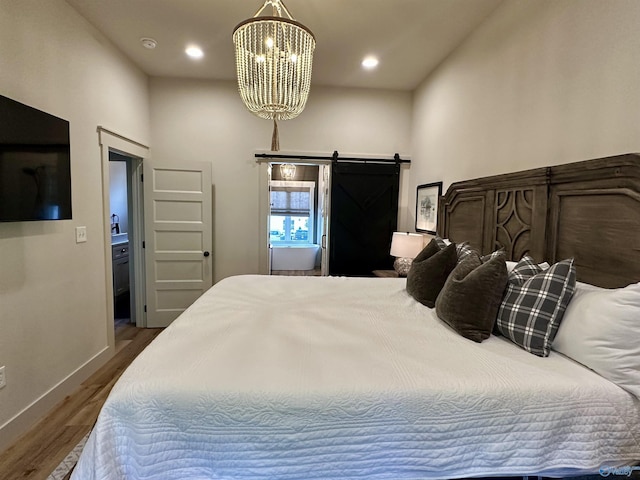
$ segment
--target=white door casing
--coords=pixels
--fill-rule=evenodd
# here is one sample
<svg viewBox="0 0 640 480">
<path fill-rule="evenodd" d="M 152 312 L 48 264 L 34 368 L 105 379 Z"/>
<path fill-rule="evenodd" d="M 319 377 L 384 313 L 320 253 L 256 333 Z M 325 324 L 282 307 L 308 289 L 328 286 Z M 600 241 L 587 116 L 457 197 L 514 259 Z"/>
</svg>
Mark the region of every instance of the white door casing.
<svg viewBox="0 0 640 480">
<path fill-rule="evenodd" d="M 98 125 L 97 130 L 101 153 L 102 171 L 103 205 L 103 233 L 105 252 L 105 278 L 107 313 L 107 339 L 109 347 L 112 351 L 115 347 L 114 320 L 114 309 L 112 259 L 110 204 L 110 187 L 109 156 L 112 151 L 122 154 L 133 159 L 137 169 L 141 169 L 143 164 L 150 160 L 150 147 Z M 132 242 L 132 237 L 130 237 L 129 252 L 135 267 L 130 281 L 134 282 L 135 310 L 136 326 L 145 328 L 144 299 L 145 295 L 143 285 L 145 284 L 142 242 L 143 231 L 142 212 L 142 198 L 138 183 L 134 183 L 131 190 L 134 214 L 130 217 L 130 225 L 135 231 L 137 240 Z"/>
<path fill-rule="evenodd" d="M 267 246 L 268 251 L 267 260 L 267 270 L 269 275 L 271 275 L 272 266 L 272 246 L 270 238 L 270 232 L 272 228 L 271 223 L 271 197 L 272 175 L 273 164 L 269 164 L 266 172 L 267 176 L 267 197 L 268 195 L 267 203 L 268 207 L 267 222 L 268 227 L 267 228 L 268 233 L 266 237 L 268 245 Z"/>
<path fill-rule="evenodd" d="M 184 162 L 169 164 L 153 162 L 145 162 L 144 186 L 145 208 L 145 242 L 147 327 L 166 327 L 212 285 L 212 183 L 211 164 L 204 162 Z"/>
<path fill-rule="evenodd" d="M 321 276 L 329 276 L 329 242 L 326 240 L 329 238 L 330 218 L 330 174 L 331 170 L 330 165 L 320 165 L 321 187 L 319 193 L 319 199 L 322 228 L 321 245 Z"/>
<path fill-rule="evenodd" d="M 255 159 L 259 166 L 259 216 L 258 221 L 259 233 L 258 237 L 259 259 L 259 274 L 271 274 L 271 250 L 269 238 L 270 226 L 269 222 L 270 212 L 270 194 L 271 170 L 274 159 L 269 157 L 263 157 Z M 299 153 L 304 160 L 296 161 L 296 153 L 288 153 L 287 158 L 294 164 L 316 165 L 320 168 L 318 191 L 319 202 L 323 203 L 320 213 L 323 219 L 319 223 L 322 227 L 322 234 L 320 239 L 322 250 L 322 261 L 321 268 L 323 277 L 328 275 L 329 246 L 327 240 L 329 232 L 330 214 L 330 193 L 331 171 L 331 160 L 313 160 L 306 158 L 311 153 Z M 281 160 L 276 160 L 281 164 Z"/>
</svg>

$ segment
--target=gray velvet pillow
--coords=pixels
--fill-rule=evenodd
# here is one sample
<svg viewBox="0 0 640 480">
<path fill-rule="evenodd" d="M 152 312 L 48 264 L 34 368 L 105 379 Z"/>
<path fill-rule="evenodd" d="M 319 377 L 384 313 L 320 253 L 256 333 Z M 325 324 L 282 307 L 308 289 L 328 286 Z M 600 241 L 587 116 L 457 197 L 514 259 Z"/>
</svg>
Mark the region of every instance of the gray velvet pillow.
<svg viewBox="0 0 640 480">
<path fill-rule="evenodd" d="M 483 263 L 477 253 L 468 256 L 456 266 L 449 277 L 436 301 L 436 312 L 439 317 L 461 335 L 476 342 L 481 342 L 490 336 L 492 331 L 507 283 L 508 275 L 504 256 L 500 255 Z"/>
<path fill-rule="evenodd" d="M 414 259 L 407 275 L 406 288 L 408 293 L 419 302 L 430 308 L 434 308 L 436 300 L 449 275 L 456 266 L 457 261 L 456 244 L 451 244 L 441 250 L 438 244 L 433 239 Z"/>
<path fill-rule="evenodd" d="M 415 262 L 419 263 L 429 258 L 447 246 L 442 246 L 436 239 L 432 239 L 414 258 L 412 263 Z"/>
</svg>

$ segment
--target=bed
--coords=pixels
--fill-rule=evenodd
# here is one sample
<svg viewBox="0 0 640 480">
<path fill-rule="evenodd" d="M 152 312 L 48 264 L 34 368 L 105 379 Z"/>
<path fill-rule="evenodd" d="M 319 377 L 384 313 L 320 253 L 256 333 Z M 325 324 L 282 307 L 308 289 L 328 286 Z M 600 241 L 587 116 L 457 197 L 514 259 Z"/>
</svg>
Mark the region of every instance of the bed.
<svg viewBox="0 0 640 480">
<path fill-rule="evenodd" d="M 73 474 L 74 480 L 107 479 L 426 479 L 532 475 L 564 477 L 599 473 L 603 468 L 631 466 L 640 461 L 640 400 L 632 392 L 555 350 L 544 358 L 530 354 L 503 337 L 493 335 L 479 344 L 462 337 L 407 293 L 404 278 L 289 277 L 244 275 L 220 281 L 192 305 L 136 359 L 117 382 L 105 404 Z M 580 281 L 612 289 L 640 281 L 640 163 L 637 155 L 625 155 L 453 184 L 440 203 L 439 234 L 456 242 L 468 241 L 483 254 L 502 247 L 511 260 L 528 253 L 541 262 L 574 256 Z"/>
</svg>

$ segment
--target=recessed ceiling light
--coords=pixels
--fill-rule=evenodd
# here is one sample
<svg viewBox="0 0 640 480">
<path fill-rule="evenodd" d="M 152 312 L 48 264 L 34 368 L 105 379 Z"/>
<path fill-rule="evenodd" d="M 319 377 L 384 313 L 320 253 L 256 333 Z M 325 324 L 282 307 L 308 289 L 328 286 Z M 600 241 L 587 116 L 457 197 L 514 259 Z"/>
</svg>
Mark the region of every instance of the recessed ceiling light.
<svg viewBox="0 0 640 480">
<path fill-rule="evenodd" d="M 152 38 L 146 37 L 144 37 L 140 39 L 142 46 L 148 49 L 152 49 L 156 48 L 157 44 L 156 40 Z"/>
<path fill-rule="evenodd" d="M 188 56 L 194 59 L 198 59 L 203 57 L 205 55 L 204 54 L 201 48 L 197 46 L 192 45 L 192 46 L 187 47 L 185 51 Z"/>
<path fill-rule="evenodd" d="M 375 68 L 378 64 L 379 63 L 378 59 L 372 56 L 367 56 L 369 57 L 364 58 L 362 62 L 362 65 L 364 68 L 371 69 Z"/>
</svg>

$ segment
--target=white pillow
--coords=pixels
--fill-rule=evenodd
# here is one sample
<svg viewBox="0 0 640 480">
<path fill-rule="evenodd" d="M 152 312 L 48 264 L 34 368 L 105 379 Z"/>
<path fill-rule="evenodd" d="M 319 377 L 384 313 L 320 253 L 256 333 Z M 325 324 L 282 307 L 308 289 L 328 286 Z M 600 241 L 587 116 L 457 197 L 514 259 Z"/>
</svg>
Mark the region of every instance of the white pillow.
<svg viewBox="0 0 640 480">
<path fill-rule="evenodd" d="M 609 380 L 640 398 L 640 283 L 617 289 L 605 289 L 578 282 L 574 295 L 567 308 L 562 322 L 552 345 L 553 349 L 588 367 Z"/>
</svg>

